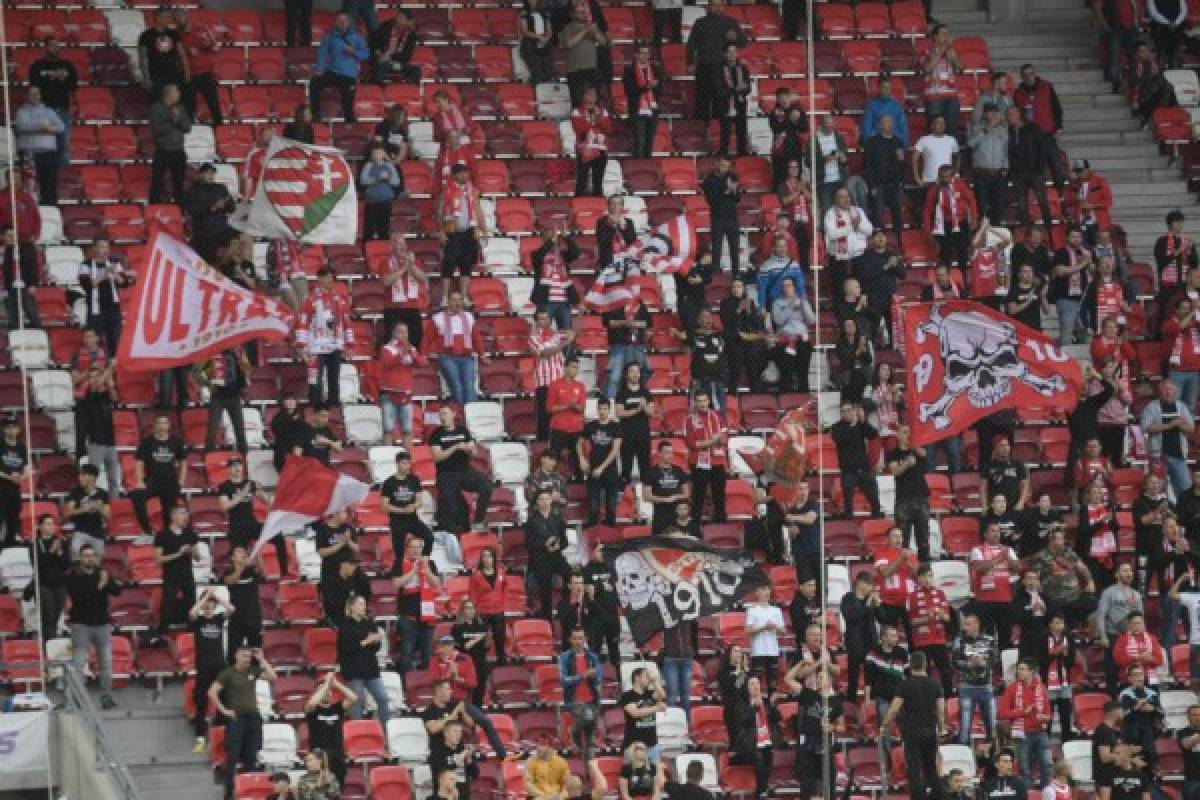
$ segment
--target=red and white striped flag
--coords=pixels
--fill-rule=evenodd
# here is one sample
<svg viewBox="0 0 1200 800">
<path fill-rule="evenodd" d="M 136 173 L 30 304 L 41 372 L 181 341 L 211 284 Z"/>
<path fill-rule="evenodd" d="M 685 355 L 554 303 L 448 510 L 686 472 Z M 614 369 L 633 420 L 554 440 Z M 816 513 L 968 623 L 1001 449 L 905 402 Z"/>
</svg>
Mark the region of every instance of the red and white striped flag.
<svg viewBox="0 0 1200 800">
<path fill-rule="evenodd" d="M 313 522 L 334 513 L 353 507 L 365 499 L 369 492 L 370 486 L 324 465 L 315 458 L 289 455 L 280 474 L 276 493 L 259 538 L 253 547 L 252 557 L 270 539 L 283 532 L 300 529 Z"/>
<path fill-rule="evenodd" d="M 308 244 L 354 244 L 358 233 L 357 194 L 353 172 L 339 149 L 311 145 L 275 136 L 269 144 L 258 176 L 254 176 L 255 194 L 243 200 L 229 221 L 233 227 L 256 236 L 293 239 Z"/>
<path fill-rule="evenodd" d="M 692 265 L 695 250 L 696 234 L 686 215 L 681 214 L 620 251 L 614 253 L 614 263 L 600 272 L 584 299 L 585 306 L 601 314 L 619 308 L 640 294 L 640 283 L 629 279 L 646 274 L 670 274 L 684 272 Z"/>
</svg>

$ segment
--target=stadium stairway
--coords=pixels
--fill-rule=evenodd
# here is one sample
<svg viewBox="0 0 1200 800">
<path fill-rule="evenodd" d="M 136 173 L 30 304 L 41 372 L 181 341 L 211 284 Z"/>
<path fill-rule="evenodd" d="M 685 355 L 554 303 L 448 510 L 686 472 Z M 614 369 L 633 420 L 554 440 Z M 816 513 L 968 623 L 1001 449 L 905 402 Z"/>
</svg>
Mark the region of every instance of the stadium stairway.
<svg viewBox="0 0 1200 800">
<path fill-rule="evenodd" d="M 115 693 L 120 708 L 102 712 L 108 731 L 144 800 L 212 800 L 220 795 L 206 753 L 192 753 L 194 742 L 192 729 L 183 712 L 182 685 L 168 684 L 156 701 L 151 690 L 138 684 L 131 684 Z"/>
<path fill-rule="evenodd" d="M 1149 261 L 1155 239 L 1161 234 L 1165 214 L 1176 207 L 1186 210 L 1197 201 L 1189 191 L 1179 167 L 1162 155 L 1149 130 L 1139 130 L 1124 95 L 1112 94 L 1101 68 L 1098 33 L 1090 9 L 1078 0 L 1039 0 L 1029 3 L 1023 22 L 998 24 L 987 22 L 985 12 L 975 10 L 974 0 L 938 0 L 934 16 L 950 25 L 955 36 L 970 35 L 987 37 L 993 67 L 1018 77 L 1021 64 L 1034 63 L 1040 76 L 1054 84 L 1064 109 L 1064 129 L 1060 143 L 1072 157 L 1088 159 L 1093 169 L 1111 181 L 1114 196 L 1113 217 L 1128 233 L 1130 250 L 1136 261 Z"/>
</svg>

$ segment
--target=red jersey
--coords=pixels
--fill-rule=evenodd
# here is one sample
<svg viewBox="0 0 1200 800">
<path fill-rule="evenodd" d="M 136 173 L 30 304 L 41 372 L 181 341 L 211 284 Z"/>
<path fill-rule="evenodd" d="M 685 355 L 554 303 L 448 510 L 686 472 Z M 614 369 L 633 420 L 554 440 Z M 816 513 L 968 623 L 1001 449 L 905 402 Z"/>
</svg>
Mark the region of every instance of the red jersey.
<svg viewBox="0 0 1200 800">
<path fill-rule="evenodd" d="M 1007 560 L 1016 560 L 1015 552 L 1007 545 L 991 545 L 986 543 L 971 549 L 970 562 L 988 561 L 1003 555 L 1006 560 L 999 563 L 989 572 L 972 572 L 972 587 L 977 601 L 992 603 L 1010 603 L 1012 599 L 1012 576 Z"/>
<path fill-rule="evenodd" d="M 472 659 L 464 653 L 456 652 L 449 661 L 445 660 L 438 656 L 431 659 L 429 667 L 429 674 L 432 681 L 436 682 L 443 679 L 449 680 L 452 688 L 452 698 L 455 702 L 466 700 L 470 692 L 477 684 L 477 675 Z M 452 674 L 451 666 L 456 667 L 455 674 Z"/>
<path fill-rule="evenodd" d="M 1140 634 L 1134 634 L 1126 633 L 1119 636 L 1113 648 L 1113 656 L 1116 663 L 1122 670 L 1126 670 L 1135 663 L 1139 663 L 1146 667 L 1147 677 L 1147 682 L 1150 682 L 1150 673 L 1165 663 L 1165 651 L 1155 635 L 1147 632 Z"/>
<path fill-rule="evenodd" d="M 378 365 L 380 371 L 379 378 L 380 390 L 392 396 L 399 401 L 405 403 L 411 400 L 413 380 L 413 367 L 427 364 L 427 358 L 410 343 L 401 344 L 395 340 L 384 345 L 380 351 Z"/>
<path fill-rule="evenodd" d="M 716 435 L 725 431 L 725 425 L 719 413 L 712 408 L 703 414 L 695 412 L 688 415 L 685 425 L 685 437 L 690 446 L 689 455 L 689 463 L 692 468 L 709 469 L 716 466 L 725 466 L 727 458 L 725 445 L 723 441 L 706 448 L 696 447 L 697 442 L 711 439 Z"/>
<path fill-rule="evenodd" d="M 1200 325 L 1194 316 L 1185 324 L 1181 324 L 1173 314 L 1162 323 L 1162 335 L 1169 348 L 1169 361 L 1172 368 L 1181 371 L 1191 371 L 1200 370 Z"/>
<path fill-rule="evenodd" d="M 1051 722 L 1050 703 L 1045 686 L 1039 677 L 1034 676 L 1028 682 L 1014 681 L 1008 685 L 999 703 L 999 719 L 1009 721 L 1014 734 L 1035 733 L 1045 731 Z"/>
<path fill-rule="evenodd" d="M 882 547 L 875 552 L 875 566 L 881 599 L 883 603 L 904 608 L 907 603 L 908 596 L 914 587 L 913 577 L 917 563 L 915 554 L 911 551 L 886 547 Z M 894 562 L 902 553 L 904 561 L 892 575 L 884 577 L 883 567 Z"/>
<path fill-rule="evenodd" d="M 180 34 L 182 45 L 187 54 L 189 66 L 192 75 L 200 75 L 212 72 L 218 45 L 207 25 L 200 25 Z"/>
<path fill-rule="evenodd" d="M 503 614 L 505 607 L 505 586 L 507 578 L 502 569 L 498 567 L 491 581 L 476 566 L 470 577 L 468 587 L 468 596 L 474 602 L 480 615 L 485 616 Z"/>
<path fill-rule="evenodd" d="M 910 619 L 921 617 L 928 617 L 927 622 L 912 624 L 913 645 L 918 648 L 935 645 L 944 645 L 947 640 L 946 625 L 940 620 L 941 616 L 949 613 L 949 602 L 944 592 L 936 587 L 925 588 L 918 586 L 907 596 L 907 609 Z"/>
<path fill-rule="evenodd" d="M 547 394 L 546 407 L 551 414 L 550 425 L 551 430 L 574 434 L 582 433 L 584 416 L 582 410 L 558 409 L 559 405 L 574 404 L 583 410 L 587 396 L 587 388 L 583 382 L 562 377 L 549 385 Z"/>
<path fill-rule="evenodd" d="M 585 162 L 591 161 L 607 153 L 608 147 L 607 137 L 612 129 L 612 119 L 605 109 L 595 106 L 589 109 L 577 108 L 571 114 L 571 122 L 576 138 L 576 151 L 580 159 Z"/>
</svg>

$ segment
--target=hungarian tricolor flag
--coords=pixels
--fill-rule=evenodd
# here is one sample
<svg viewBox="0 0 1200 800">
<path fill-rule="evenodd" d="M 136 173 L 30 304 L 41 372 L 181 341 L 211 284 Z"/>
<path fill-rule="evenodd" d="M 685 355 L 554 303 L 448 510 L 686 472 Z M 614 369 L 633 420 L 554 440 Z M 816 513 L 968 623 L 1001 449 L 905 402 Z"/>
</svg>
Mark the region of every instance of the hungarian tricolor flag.
<svg viewBox="0 0 1200 800">
<path fill-rule="evenodd" d="M 767 575 L 749 552 L 735 549 L 717 548 L 691 536 L 670 535 L 629 539 L 603 547 L 604 557 L 615 579 L 618 598 L 636 644 L 641 647 L 656 634 L 681 624 L 732 609 L 737 602 L 753 590 L 770 584 Z"/>
<path fill-rule="evenodd" d="M 1068 412 L 1074 409 L 1082 392 L 1083 378 L 1078 362 L 1060 350 L 1054 339 L 980 303 L 956 299 L 941 302 L 912 304 L 902 307 L 902 322 L 908 378 L 906 399 L 913 445 L 922 445 L 956 435 L 980 419 L 1002 410 L 1026 407 Z"/>
<path fill-rule="evenodd" d="M 324 465 L 318 459 L 293 455 L 288 456 L 279 478 L 275 496 L 253 553 L 257 553 L 264 543 L 280 533 L 297 530 L 328 515 L 351 508 L 365 499 L 369 492 L 370 486 Z"/>
</svg>

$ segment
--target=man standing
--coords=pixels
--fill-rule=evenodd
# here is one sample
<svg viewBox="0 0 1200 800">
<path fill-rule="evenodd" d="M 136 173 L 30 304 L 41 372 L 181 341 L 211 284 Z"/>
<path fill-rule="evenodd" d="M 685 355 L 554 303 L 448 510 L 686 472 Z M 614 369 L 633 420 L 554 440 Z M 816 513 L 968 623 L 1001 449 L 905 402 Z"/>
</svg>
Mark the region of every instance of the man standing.
<svg viewBox="0 0 1200 800">
<path fill-rule="evenodd" d="M 455 290 L 449 293 L 447 306 L 432 316 L 435 340 L 430 345 L 439 362 L 439 370 L 447 385 L 450 399 L 463 406 L 476 400 L 476 359 L 485 364 L 491 362 L 474 314 L 464 309 L 462 291 Z"/>
<path fill-rule="evenodd" d="M 633 157 L 638 158 L 651 158 L 659 116 L 658 93 L 662 79 L 661 70 L 650 61 L 650 45 L 643 43 L 636 48 L 634 60 L 624 69 L 623 84 L 628 104 L 629 122 L 634 134 L 634 144 Z M 655 9 L 656 25 L 660 10 Z M 656 35 L 655 41 L 662 40 Z"/>
<path fill-rule="evenodd" d="M 878 643 L 867 654 L 865 664 L 864 708 L 874 703 L 877 720 L 885 718 L 895 696 L 897 689 L 904 680 L 909 666 L 910 655 L 908 649 L 899 643 L 899 631 L 895 625 L 883 625 Z M 890 747 L 889 727 L 880 725 L 881 745 Z"/>
<path fill-rule="evenodd" d="M 215 448 L 218 428 L 222 426 L 224 416 L 228 416 L 234 435 L 234 440 L 239 453 L 246 454 L 248 450 L 243 412 L 243 393 L 247 385 L 249 360 L 242 349 L 238 347 L 217 352 L 212 359 L 209 373 L 210 391 L 208 425 L 205 442 L 205 449 L 210 451 Z"/>
<path fill-rule="evenodd" d="M 1065 189 L 1065 175 L 1058 143 L 1058 138 L 1063 126 L 1063 117 L 1061 104 L 1054 88 L 1050 83 L 1039 78 L 1032 63 L 1021 66 L 1021 82 L 1014 94 L 1014 105 L 1027 122 L 1037 127 L 1044 136 L 1046 157 L 1053 181 L 1061 197 Z"/>
<path fill-rule="evenodd" d="M 156 415 L 152 434 L 142 441 L 135 452 L 134 473 L 134 488 L 129 492 L 141 531 L 147 537 L 152 536 L 152 527 L 148 511 L 148 503 L 151 498 L 159 499 L 162 520 L 167 520 L 178 499 L 181 485 L 186 481 L 187 467 L 182 439 L 171 435 L 170 418 L 165 413 Z"/>
<path fill-rule="evenodd" d="M 621 751 L 625 753 L 633 743 L 638 742 L 646 746 L 650 762 L 657 765 L 659 761 L 660 751 L 658 739 L 656 714 L 667 711 L 665 692 L 646 667 L 636 667 L 630 675 L 630 688 L 623 693 L 619 702 L 624 715 L 624 731 Z"/>
<path fill-rule="evenodd" d="M 903 530 L 903 543 L 908 544 L 910 531 L 915 543 L 919 561 L 926 562 L 930 560 L 929 537 L 929 491 L 926 479 L 928 464 L 925 447 L 912 448 L 910 443 L 911 429 L 908 424 L 902 424 L 897 427 L 896 446 L 886 456 L 887 469 L 895 480 L 895 508 L 894 515 L 897 526 Z"/>
<path fill-rule="evenodd" d="M 727 459 L 726 428 L 722 415 L 711 407 L 711 400 L 707 394 L 697 393 L 694 399 L 694 408 L 685 421 L 685 437 L 689 443 L 689 464 L 692 474 L 692 516 L 698 520 L 702 519 L 706 496 L 711 495 L 713 504 L 713 522 L 722 523 L 726 521 L 726 465 Z"/>
<path fill-rule="evenodd" d="M 1142 20 L 1139 11 L 1139 4 L 1120 0 L 1092 0 L 1092 7 L 1096 21 L 1107 43 L 1107 60 L 1105 73 L 1111 84 L 1113 94 L 1119 94 L 1122 86 L 1125 65 L 1134 63 L 1134 51 L 1137 44 Z"/>
<path fill-rule="evenodd" d="M 121 486 L 121 471 L 116 449 L 113 407 L 117 399 L 115 384 L 115 366 L 108 355 L 99 347 L 96 332 L 86 329 L 82 336 L 83 345 L 71 360 L 71 376 L 74 384 L 76 439 L 76 454 L 86 453 L 90 464 L 105 471 L 106 485 L 116 490 Z"/>
<path fill-rule="evenodd" d="M 1004 494 L 1009 508 L 1019 513 L 1024 510 L 1028 502 L 1030 482 L 1026 465 L 1011 458 L 1011 445 L 1008 437 L 1001 435 L 992 441 L 991 457 L 982 469 L 981 497 L 983 508 L 990 508 L 990 498 L 997 494 Z"/>
<path fill-rule="evenodd" d="M 225 622 L 227 614 L 232 612 L 232 607 L 217 596 L 211 588 L 206 587 L 188 613 L 194 642 L 194 660 L 196 673 L 193 684 L 193 701 L 195 705 L 195 716 L 193 720 L 196 737 L 194 752 L 203 752 L 208 728 L 208 689 L 227 665 L 225 642 Z"/>
<path fill-rule="evenodd" d="M 534 505 L 526 522 L 526 544 L 530 557 L 529 588 L 531 594 L 536 589 L 540 603 L 540 610 L 544 619 L 551 620 L 553 616 L 552 598 L 554 577 L 560 578 L 565 595 L 572 573 L 563 553 L 567 545 L 566 526 L 561 513 L 554 506 L 551 492 L 543 491 L 533 498 Z"/>
<path fill-rule="evenodd" d="M 179 504 L 170 509 L 167 523 L 154 539 L 155 559 L 162 569 L 162 584 L 158 626 L 155 640 L 162 640 L 171 624 L 185 622 L 186 609 L 191 608 L 195 595 L 195 582 L 192 566 L 198 542 L 198 536 L 188 523 L 188 511 L 186 506 Z"/>
<path fill-rule="evenodd" d="M 205 25 L 196 30 L 185 7 L 177 7 L 174 12 L 177 29 L 180 33 L 182 50 L 186 53 L 191 78 L 182 86 L 184 104 L 190 116 L 195 119 L 197 94 L 204 97 L 213 127 L 222 125 L 222 114 L 218 96 L 218 85 L 213 73 L 216 54 L 220 48 L 209 26 Z"/>
<path fill-rule="evenodd" d="M 236 202 L 226 186 L 215 180 L 216 166 L 210 162 L 201 165 L 193 182 L 179 202 L 186 214 L 191 225 L 191 245 L 202 258 L 211 263 L 216 263 L 220 250 L 230 246 L 233 239 L 240 234 L 228 224 L 229 215 L 236 209 Z M 251 281 L 233 271 L 230 277 L 245 286 Z"/>
<path fill-rule="evenodd" d="M 154 26 L 143 31 L 137 41 L 138 58 L 143 89 L 149 93 L 152 101 L 160 98 L 169 84 L 178 87 L 186 85 L 191 78 L 186 51 L 182 46 L 180 33 L 172 27 L 174 21 L 171 9 L 164 6 L 155 11 Z"/>
<path fill-rule="evenodd" d="M 944 592 L 933 584 L 932 567 L 927 563 L 917 567 L 917 584 L 908 596 L 907 609 L 912 636 L 911 643 L 915 650 L 924 654 L 936 666 L 944 694 L 948 696 L 954 684 L 947 645 L 947 627 L 952 617 L 950 605 Z"/>
<path fill-rule="evenodd" d="M 986 736 L 991 739 L 995 730 L 996 710 L 994 691 L 994 672 L 998 659 L 995 637 L 981 632 L 979 614 L 971 608 L 963 614 L 961 631 L 953 643 L 952 651 L 957 671 L 960 712 L 959 741 L 963 744 L 970 744 L 975 707 L 979 708 Z"/>
<path fill-rule="evenodd" d="M 443 529 L 455 533 L 465 530 L 468 526 L 467 508 L 463 492 L 468 491 L 476 493 L 474 518 L 471 527 L 475 530 L 486 529 L 486 518 L 493 489 L 491 477 L 470 466 L 476 451 L 476 445 L 473 437 L 465 426 L 456 424 L 456 415 L 453 407 L 445 404 L 439 411 L 440 426 L 430 437 L 429 443 L 436 468 L 436 486 L 438 493 L 438 522 Z"/>
<path fill-rule="evenodd" d="M 396 321 L 393 326 L 391 339 L 381 347 L 379 355 L 379 386 L 384 440 L 403 443 L 406 448 L 411 449 L 413 428 L 413 372 L 416 367 L 424 366 L 429 362 L 415 344 L 410 342 L 411 328 L 403 321 Z M 397 437 L 397 425 L 400 431 Z"/>
<path fill-rule="evenodd" d="M 29 77 L 30 84 L 41 91 L 43 102 L 57 113 L 64 126 L 64 130 L 58 134 L 58 150 L 61 165 L 69 163 L 69 135 L 72 122 L 71 109 L 72 98 L 76 91 L 78 83 L 77 72 L 73 64 L 61 57 L 61 42 L 52 36 L 47 38 L 45 43 L 46 49 L 45 55 L 30 66 Z"/>
<path fill-rule="evenodd" d="M 655 535 L 663 533 L 669 527 L 677 522 L 675 511 L 677 505 L 690 499 L 691 486 L 686 473 L 674 464 L 674 452 L 672 443 L 667 439 L 659 443 L 657 463 L 642 480 L 642 501 L 652 505 L 651 533 Z"/>
<path fill-rule="evenodd" d="M 883 210 L 885 206 L 890 210 L 893 229 L 902 228 L 903 184 L 906 146 L 904 140 L 896 131 L 892 116 L 885 115 L 879 119 L 878 132 L 863 141 L 864 177 L 868 187 L 869 209 L 876 230 L 884 228 Z"/>
<path fill-rule="evenodd" d="M 984 533 L 985 542 L 970 551 L 970 565 L 975 605 L 985 629 L 995 634 L 1001 650 L 1007 649 L 1011 643 L 1011 630 L 1013 622 L 1013 596 L 1012 585 L 1020 567 L 1014 548 L 1002 543 L 1002 528 L 998 522 L 993 521 L 986 525 Z"/>
<path fill-rule="evenodd" d="M 1146 434 L 1149 454 L 1154 463 L 1162 465 L 1172 490 L 1176 498 L 1192 486 L 1188 465 L 1188 438 L 1194 429 L 1194 420 L 1190 409 L 1177 399 L 1177 387 L 1169 380 L 1162 380 L 1158 386 L 1158 396 L 1144 407 L 1141 417 L 1141 427 Z"/>
<path fill-rule="evenodd" d="M 235 650 L 244 645 L 256 648 L 262 646 L 262 612 L 258 587 L 263 580 L 260 555 L 251 560 L 248 547 L 236 546 L 231 552 L 231 562 L 224 575 L 222 581 L 229 591 L 232 605 L 232 612 L 229 620 L 228 641 L 230 649 Z"/>
<path fill-rule="evenodd" d="M 1042 130 L 1026 118 L 1019 107 L 1012 107 L 1007 111 L 1009 176 L 1013 189 L 1013 198 L 1017 202 L 1019 219 L 1027 227 L 1031 225 L 1028 207 L 1028 195 L 1031 190 L 1036 197 L 1042 217 L 1040 225 L 1050 225 L 1053 221 L 1049 206 L 1045 183 L 1045 174 L 1048 167 L 1053 172 L 1050 160 L 1057 153 Z"/>
<path fill-rule="evenodd" d="M 587 389 L 583 382 L 578 379 L 579 359 L 573 355 L 565 360 L 563 376 L 549 385 L 547 392 L 547 409 L 550 415 L 549 449 L 560 456 L 565 451 L 569 460 L 577 459 L 576 450 L 583 428 Z M 577 461 L 572 472 L 577 476 L 581 475 L 583 462 Z"/>
<path fill-rule="evenodd" d="M 109 239 L 102 235 L 93 240 L 90 257 L 82 262 L 78 276 L 78 281 L 86 303 L 86 328 L 103 338 L 108 358 L 115 358 L 123 325 L 123 317 L 120 301 L 120 290 L 133 285 L 134 277 L 117 258 L 111 256 Z"/>
<path fill-rule="evenodd" d="M 853 514 L 853 495 L 856 488 L 860 490 L 870 503 L 872 516 L 878 517 L 882 515 L 876 476 L 870 466 L 867 449 L 867 441 L 878 437 L 877 431 L 867 423 L 864 409 L 856 404 L 845 402 L 840 405 L 841 419 L 829 428 L 829 433 L 836 445 L 843 495 L 843 517 L 850 518 Z"/>
<path fill-rule="evenodd" d="M 721 269 L 723 248 L 728 247 L 732 273 L 735 278 L 740 276 L 740 243 L 741 231 L 736 210 L 742 194 L 738 176 L 731 169 L 731 161 L 727 153 L 722 152 L 717 158 L 715 170 L 702 181 L 701 188 L 709 208 L 712 228 L 710 233 L 713 269 Z"/>
<path fill-rule="evenodd" d="M 725 45 L 732 44 L 742 48 L 746 42 L 746 37 L 739 24 L 734 18 L 724 13 L 725 5 L 724 0 L 708 3 L 707 14 L 696 20 L 689 35 L 686 46 L 688 64 L 695 67 L 696 95 L 695 118 L 707 121 L 721 114 L 718 102 L 721 62 L 725 59 Z"/>
<path fill-rule="evenodd" d="M 1166 215 L 1167 232 L 1156 240 L 1154 248 L 1154 255 L 1158 278 L 1158 302 L 1160 310 L 1160 318 L 1165 318 L 1169 310 L 1169 301 L 1183 281 L 1188 271 L 1200 266 L 1200 259 L 1195 242 L 1184 233 L 1185 216 L 1180 210 L 1173 210 Z"/>
<path fill-rule="evenodd" d="M 984 103 L 982 121 L 973 127 L 968 139 L 968 145 L 972 151 L 972 169 L 975 180 L 975 193 L 980 217 L 986 217 L 993 226 L 1001 226 L 1006 203 L 1005 190 L 1009 165 L 1009 130 L 998 106 L 993 102 Z"/>
<path fill-rule="evenodd" d="M 400 650 L 397 665 L 400 673 L 405 676 L 412 667 L 421 670 L 427 669 L 431 658 L 433 629 L 436 613 L 434 609 L 434 600 L 442 588 L 442 581 L 435 564 L 429 557 L 422 555 L 420 539 L 409 537 L 401 556 L 397 556 L 391 571 L 392 581 L 397 590 L 397 627 L 400 634 Z M 413 662 L 415 652 L 418 660 Z"/>
<path fill-rule="evenodd" d="M 860 674 L 871 650 L 879 642 L 875 617 L 880 599 L 874 587 L 874 580 L 870 573 L 864 570 L 855 575 L 852 591 L 845 593 L 839 604 L 845 627 L 843 641 L 847 654 L 848 687 L 846 697 L 852 701 L 857 699 Z"/>
<path fill-rule="evenodd" d="M 571 634 L 571 648 L 560 655 L 558 661 L 560 683 L 563 687 L 564 707 L 573 717 L 573 737 L 586 763 L 591 757 L 601 695 L 601 666 L 598 656 L 587 648 L 585 631 L 578 629 Z"/>
<path fill-rule="evenodd" d="M 888 75 L 884 74 L 877 79 L 877 92 L 868 99 L 860 125 L 860 139 L 865 142 L 883 130 L 883 121 L 885 117 L 891 119 L 891 126 L 902 150 L 908 145 L 909 133 L 905 108 L 893 95 L 893 81 Z"/>
<path fill-rule="evenodd" d="M 1111 187 L 1107 179 L 1093 172 L 1087 159 L 1076 159 L 1071 166 L 1075 177 L 1072 186 L 1073 192 L 1070 203 L 1075 214 L 1074 223 L 1079 226 L 1084 233 L 1084 240 L 1090 246 L 1095 246 L 1100 232 L 1108 230 L 1112 224 L 1110 211 L 1113 201 Z"/>
<path fill-rule="evenodd" d="M 724 58 L 719 67 L 719 77 L 715 86 L 714 110 L 719 116 L 720 140 L 718 152 L 722 155 L 728 155 L 732 130 L 736 127 L 737 143 L 737 155 L 749 155 L 747 119 L 748 98 L 753 88 L 748 68 L 738 57 L 739 47 L 735 44 L 727 43 L 724 49 Z"/>
<path fill-rule="evenodd" d="M 611 416 L 612 404 L 608 398 L 602 396 L 597 402 L 597 418 L 586 423 L 576 446 L 576 455 L 580 465 L 585 465 L 588 493 L 588 512 L 584 527 L 590 527 L 598 523 L 602 501 L 604 508 L 604 525 L 611 527 L 616 526 L 616 511 L 620 488 L 619 459 L 622 442 L 619 423 Z"/>
<path fill-rule="evenodd" d="M 368 60 L 370 53 L 365 41 L 358 32 L 352 29 L 349 15 L 343 11 L 336 15 L 333 29 L 326 34 L 319 47 L 314 75 L 309 84 L 309 102 L 313 115 L 313 123 L 321 122 L 321 96 L 324 89 L 333 86 L 340 92 L 344 121 L 348 124 L 355 124 L 354 100 L 360 65 Z"/>
<path fill-rule="evenodd" d="M 82 675 L 88 663 L 89 650 L 94 647 L 100 671 L 101 709 L 108 710 L 117 707 L 112 695 L 112 653 L 110 635 L 109 597 L 120 595 L 121 588 L 100 566 L 96 550 L 88 544 L 80 549 L 78 562 L 69 572 L 66 579 L 67 594 L 71 602 L 68 619 L 71 634 L 73 667 Z"/>
<path fill-rule="evenodd" d="M 184 142 L 185 134 L 191 131 L 192 123 L 191 118 L 181 101 L 181 94 L 177 84 L 172 82 L 162 87 L 161 96 L 150 109 L 149 120 L 155 147 L 151 168 L 151 177 L 149 199 L 151 203 L 166 203 L 164 184 L 169 171 L 171 183 L 171 199 L 177 204 L 182 202 L 184 194 L 184 184 L 187 162 Z"/>
<path fill-rule="evenodd" d="M 941 165 L 937 171 L 937 182 L 928 187 L 924 207 L 924 221 L 926 230 L 930 230 L 939 246 L 939 263 L 966 268 L 969 264 L 971 236 L 979 215 L 974 195 L 964 181 L 956 176 L 951 165 Z"/>
<path fill-rule="evenodd" d="M 257 768 L 258 755 L 262 745 L 262 732 L 263 720 L 258 709 L 256 687 L 259 678 L 273 684 L 276 678 L 276 673 L 263 655 L 262 650 L 243 646 L 236 649 L 233 665 L 223 670 L 209 688 L 208 696 L 209 704 L 226 717 L 225 738 L 226 765 L 225 772 L 225 800 L 233 800 L 236 777 L 239 771 L 250 772 Z"/>
<path fill-rule="evenodd" d="M 13 125 L 17 134 L 16 141 L 17 150 L 28 155 L 33 160 L 39 189 L 39 204 L 49 206 L 58 206 L 57 182 L 61 158 L 59 150 L 59 135 L 65 131 L 65 126 L 57 111 L 44 103 L 41 89 L 35 85 L 29 88 L 25 103 L 17 109 Z"/>
<path fill-rule="evenodd" d="M 98 469 L 93 463 L 81 465 L 79 472 L 79 484 L 67 495 L 65 507 L 65 517 L 72 522 L 74 529 L 70 548 L 72 560 L 77 559 L 83 545 L 91 545 L 100 557 L 103 558 L 107 524 L 111 516 L 108 492 L 97 487 Z"/>
<path fill-rule="evenodd" d="M 295 337 L 299 354 L 307 365 L 309 401 L 312 406 L 327 404 L 340 407 L 340 376 L 344 347 L 353 344 L 354 337 L 351 325 L 349 301 L 346 293 L 336 290 L 332 268 L 325 266 L 318 270 L 316 286 L 309 290 L 298 315 Z"/>
<path fill-rule="evenodd" d="M 929 132 L 916 141 L 913 147 L 913 179 L 916 184 L 925 187 L 937 182 L 940 169 L 944 166 L 950 166 L 953 172 L 957 171 L 960 154 L 957 139 L 949 133 L 946 118 L 939 116 L 935 116 L 930 119 Z"/>
<path fill-rule="evenodd" d="M 1036 664 L 1031 659 L 1024 659 L 1016 665 L 1016 680 L 1008 684 L 1000 702 L 1000 717 L 1010 723 L 1017 741 L 1018 753 L 1022 777 L 1032 783 L 1032 771 L 1035 758 L 1038 764 L 1040 783 L 1043 787 L 1052 780 L 1049 740 L 1047 732 L 1052 718 L 1049 696 L 1037 670 Z"/>
<path fill-rule="evenodd" d="M 574 331 L 555 329 L 551 316 L 547 308 L 539 307 L 535 313 L 535 325 L 530 337 L 530 349 L 535 358 L 534 375 L 536 383 L 535 396 L 535 410 L 537 418 L 537 441 L 548 442 L 550 417 L 547 408 L 547 396 L 550 386 L 561 378 L 565 369 L 565 361 L 564 352 L 569 349 L 574 339 Z"/>
<path fill-rule="evenodd" d="M 5 418 L 3 425 L 3 432 L 0 441 L 0 517 L 4 524 L 4 538 L 0 540 L 0 551 L 8 547 L 22 546 L 21 533 L 21 516 L 22 494 L 28 487 L 31 476 L 31 462 L 27 446 L 19 440 L 19 424 L 15 418 Z"/>
<path fill-rule="evenodd" d="M 567 82 L 572 107 L 577 107 L 582 102 L 585 90 L 589 88 L 597 89 L 601 83 L 600 60 L 601 50 L 611 43 L 602 29 L 603 22 L 594 18 L 588 4 L 570 6 L 571 20 L 558 35 L 559 42 L 566 51 Z"/>
<path fill-rule="evenodd" d="M 927 789 L 932 791 L 933 800 L 943 800 L 942 782 L 937 772 L 938 737 L 945 728 L 945 701 L 940 688 L 927 674 L 927 661 L 925 653 L 913 653 L 911 660 L 911 675 L 900 683 L 887 713 L 881 722 L 881 727 L 887 727 L 898 720 L 903 743 L 905 759 L 908 768 L 911 798 L 925 798 Z"/>
<path fill-rule="evenodd" d="M 460 294 L 465 295 L 469 292 L 470 276 L 480 259 L 482 245 L 486 240 L 485 222 L 480 203 L 479 193 L 471 181 L 469 168 L 464 163 L 455 163 L 450 170 L 450 180 L 446 181 L 437 199 L 438 235 L 443 247 L 441 273 L 443 280 L 443 301 L 448 307 L 451 301 L 451 278 L 458 274 Z"/>
</svg>

